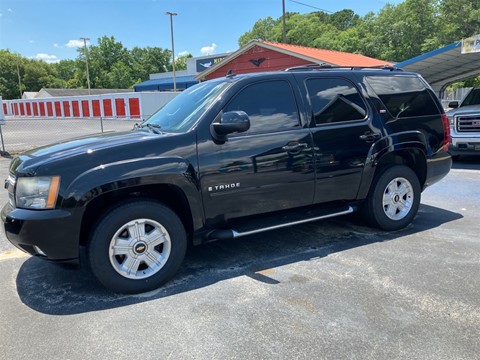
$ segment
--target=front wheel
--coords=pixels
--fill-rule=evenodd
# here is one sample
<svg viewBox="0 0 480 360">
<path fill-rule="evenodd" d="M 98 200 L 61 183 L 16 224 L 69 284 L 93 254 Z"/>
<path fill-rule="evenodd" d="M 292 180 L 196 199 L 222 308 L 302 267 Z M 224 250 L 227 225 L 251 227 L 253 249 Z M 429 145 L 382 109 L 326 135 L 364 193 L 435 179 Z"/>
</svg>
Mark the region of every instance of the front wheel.
<svg viewBox="0 0 480 360">
<path fill-rule="evenodd" d="M 364 215 L 369 222 L 374 226 L 389 231 L 398 230 L 407 226 L 413 219 L 417 213 L 419 207 L 421 195 L 421 187 L 417 176 L 413 170 L 406 166 L 401 165 L 388 168 L 379 174 L 374 180 L 364 207 Z"/>
<path fill-rule="evenodd" d="M 90 267 L 96 278 L 106 287 L 116 292 L 127 293 L 138 293 L 152 290 L 159 287 L 173 276 L 180 266 L 185 255 L 187 243 L 185 230 L 181 221 L 174 212 L 162 204 L 150 201 L 135 201 L 125 203 L 113 209 L 98 222 L 93 232 L 87 248 Z"/>
</svg>

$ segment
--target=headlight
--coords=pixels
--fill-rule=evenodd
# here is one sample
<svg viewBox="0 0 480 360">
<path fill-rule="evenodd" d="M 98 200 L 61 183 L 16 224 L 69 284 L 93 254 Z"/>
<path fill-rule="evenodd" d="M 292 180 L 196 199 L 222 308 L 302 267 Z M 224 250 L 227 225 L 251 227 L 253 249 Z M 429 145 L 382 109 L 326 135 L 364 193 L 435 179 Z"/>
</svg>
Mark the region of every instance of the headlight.
<svg viewBox="0 0 480 360">
<path fill-rule="evenodd" d="M 16 201 L 16 207 L 22 208 L 39 209 L 51 209 L 55 207 L 57 197 L 60 183 L 60 177 L 58 176 L 47 177 L 46 175 L 41 177 L 23 177 L 17 178 L 15 199 Z"/>
</svg>

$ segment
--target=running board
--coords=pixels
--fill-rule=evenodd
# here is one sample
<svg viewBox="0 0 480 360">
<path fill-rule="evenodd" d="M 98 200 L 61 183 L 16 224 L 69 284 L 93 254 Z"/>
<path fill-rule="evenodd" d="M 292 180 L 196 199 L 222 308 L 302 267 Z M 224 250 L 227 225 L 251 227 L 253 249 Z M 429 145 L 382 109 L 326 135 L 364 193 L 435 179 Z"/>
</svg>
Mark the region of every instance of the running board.
<svg viewBox="0 0 480 360">
<path fill-rule="evenodd" d="M 207 240 L 228 240 L 235 239 L 241 237 L 255 234 L 263 232 L 282 228 L 301 224 L 329 218 L 335 217 L 352 213 L 354 210 L 352 206 L 348 206 L 348 207 L 341 211 L 330 213 L 326 213 L 322 215 L 286 222 L 277 224 L 265 227 L 250 229 L 246 229 L 242 230 L 237 228 L 239 230 L 231 229 L 215 230 L 208 234 Z"/>
</svg>

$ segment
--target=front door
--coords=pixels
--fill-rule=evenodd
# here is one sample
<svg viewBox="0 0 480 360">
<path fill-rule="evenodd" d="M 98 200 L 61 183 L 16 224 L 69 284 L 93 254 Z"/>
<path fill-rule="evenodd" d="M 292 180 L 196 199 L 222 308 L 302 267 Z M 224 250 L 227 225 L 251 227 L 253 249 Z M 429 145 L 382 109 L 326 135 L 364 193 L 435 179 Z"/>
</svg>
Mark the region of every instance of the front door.
<svg viewBox="0 0 480 360">
<path fill-rule="evenodd" d="M 207 224 L 213 223 L 217 224 L 230 219 L 312 204 L 314 192 L 313 141 L 310 129 L 301 126 L 298 110 L 291 84 L 285 80 L 273 80 L 250 84 L 238 92 L 224 107 L 223 112 L 238 110 L 245 111 L 249 116 L 251 124 L 250 129 L 244 133 L 230 135 L 225 143 L 217 143 L 211 138 L 199 143 L 198 149 L 202 191 Z"/>
</svg>

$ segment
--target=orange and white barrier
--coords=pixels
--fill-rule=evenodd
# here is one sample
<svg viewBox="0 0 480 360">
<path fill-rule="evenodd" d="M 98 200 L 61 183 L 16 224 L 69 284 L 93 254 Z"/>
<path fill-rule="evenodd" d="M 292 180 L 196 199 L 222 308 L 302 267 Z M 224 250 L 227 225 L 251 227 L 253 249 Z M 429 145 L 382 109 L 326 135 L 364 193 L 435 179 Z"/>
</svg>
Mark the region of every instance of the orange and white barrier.
<svg viewBox="0 0 480 360">
<path fill-rule="evenodd" d="M 6 116 L 32 118 L 46 118 L 50 119 L 61 118 L 111 119 L 128 120 L 144 120 L 176 96 L 178 92 L 134 92 L 130 93 L 122 93 L 82 96 L 57 97 L 33 99 L 7 100 L 3 100 L 3 112 Z"/>
</svg>

